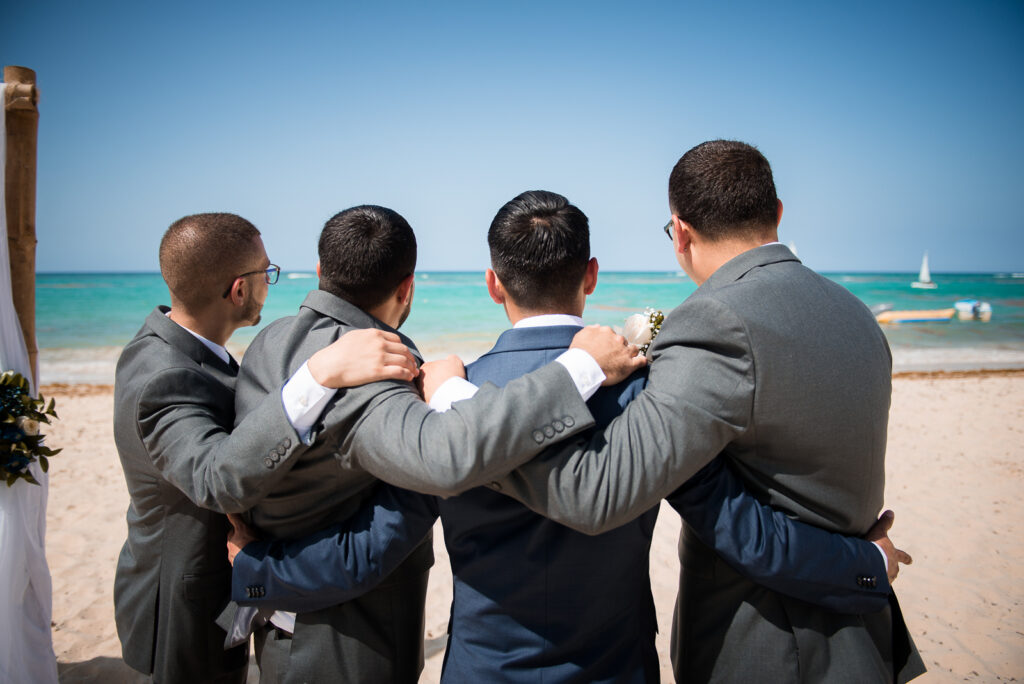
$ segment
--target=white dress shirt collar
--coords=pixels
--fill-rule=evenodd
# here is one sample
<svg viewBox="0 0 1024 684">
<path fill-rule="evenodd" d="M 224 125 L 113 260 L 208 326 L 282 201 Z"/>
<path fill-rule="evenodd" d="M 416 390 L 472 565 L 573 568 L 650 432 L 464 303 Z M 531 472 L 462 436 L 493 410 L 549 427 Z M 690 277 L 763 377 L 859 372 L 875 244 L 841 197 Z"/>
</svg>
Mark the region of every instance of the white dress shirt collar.
<svg viewBox="0 0 1024 684">
<path fill-rule="evenodd" d="M 551 326 L 569 326 L 584 327 L 583 319 L 573 315 L 563 314 L 543 314 L 520 319 L 513 327 L 514 329 Z"/>
</svg>

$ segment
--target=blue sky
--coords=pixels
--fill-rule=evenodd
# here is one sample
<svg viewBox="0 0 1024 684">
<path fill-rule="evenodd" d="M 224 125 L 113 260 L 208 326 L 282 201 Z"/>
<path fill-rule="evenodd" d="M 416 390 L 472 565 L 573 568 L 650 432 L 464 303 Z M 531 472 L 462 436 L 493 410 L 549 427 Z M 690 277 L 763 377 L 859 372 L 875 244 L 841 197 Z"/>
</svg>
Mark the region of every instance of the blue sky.
<svg viewBox="0 0 1024 684">
<path fill-rule="evenodd" d="M 607 270 L 675 270 L 661 226 L 667 219 L 667 175 L 682 152 L 707 138 L 736 138 L 756 144 L 772 163 L 785 212 L 780 232 L 810 267 L 823 271 L 915 271 L 926 249 L 934 271 L 1024 271 L 1024 221 L 1018 208 L 1024 182 L 1024 2 L 710 3 L 475 3 L 39 2 L 8 3 L 0 18 L 0 62 L 34 68 L 41 88 L 37 226 L 39 271 L 156 271 L 158 238 L 174 218 L 200 211 L 234 211 L 260 227 L 271 259 L 288 269 L 312 269 L 319 230 L 332 213 L 361 202 L 388 205 L 408 218 L 419 236 L 419 270 L 481 270 L 487 266 L 486 229 L 498 206 L 525 189 L 549 189 L 566 195 L 591 217 L 592 250 Z"/>
</svg>

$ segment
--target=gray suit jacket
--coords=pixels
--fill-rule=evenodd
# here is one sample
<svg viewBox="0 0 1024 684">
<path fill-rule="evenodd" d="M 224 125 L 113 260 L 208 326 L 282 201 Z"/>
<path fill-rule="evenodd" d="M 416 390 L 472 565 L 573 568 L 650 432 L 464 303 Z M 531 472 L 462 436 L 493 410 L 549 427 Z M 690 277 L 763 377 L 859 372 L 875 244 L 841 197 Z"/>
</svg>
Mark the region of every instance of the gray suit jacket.
<svg viewBox="0 0 1024 684">
<path fill-rule="evenodd" d="M 118 560 L 114 589 L 115 617 L 125 663 L 161 682 L 204 682 L 238 669 L 244 682 L 247 647 L 224 651 L 224 633 L 213 620 L 230 595 L 230 569 L 225 552 L 227 520 L 215 511 L 242 512 L 262 496 L 293 461 L 300 439 L 288 422 L 279 398 L 271 397 L 254 409 L 251 419 L 232 436 L 228 435 L 234 420 L 234 387 L 237 368 L 224 363 L 197 339 L 164 315 L 166 307 L 156 309 L 121 354 L 115 376 L 114 436 L 131 499 L 127 515 L 128 535 Z M 265 460 L 270 450 L 278 456 L 276 461 Z"/>
<path fill-rule="evenodd" d="M 861 535 L 873 524 L 883 500 L 886 435 L 891 389 L 891 357 L 884 335 L 866 307 L 842 287 L 805 268 L 783 245 L 767 245 L 748 251 L 725 264 L 667 318 L 651 350 L 649 387 L 604 431 L 585 443 L 571 444 L 522 467 L 501 484 L 503 490 L 558 521 L 592 533 L 612 528 L 646 511 L 719 454 L 729 460 L 754 494 L 802 521 L 848 535 Z M 673 636 L 673 661 L 679 681 L 892 681 L 895 671 L 904 680 L 924 670 L 896 608 L 869 615 L 842 615 L 778 594 L 747 580 L 724 563 L 684 525 L 679 547 L 683 568 Z"/>
<path fill-rule="evenodd" d="M 443 414 L 430 411 L 410 383 L 384 382 L 340 390 L 323 415 L 332 426 L 322 431 L 280 482 L 250 512 L 250 521 L 271 539 L 306 535 L 355 514 L 379 478 L 398 486 L 430 494 L 450 495 L 491 482 L 537 454 L 556 439 L 575 434 L 593 425 L 593 419 L 564 368 L 553 363 L 531 378 L 516 381 L 499 390 L 492 385 L 482 387 L 477 397 Z M 432 554 L 429 538 L 388 580 L 360 598 L 329 609 L 298 615 L 284 670 L 284 681 L 416 681 L 422 665 L 423 593 Z M 258 335 L 246 353 L 239 377 L 236 404 L 237 417 L 243 418 L 278 385 L 293 374 L 310 355 L 355 328 L 391 329 L 350 303 L 318 289 L 308 295 L 296 316 L 276 321 Z M 402 339 L 415 352 L 411 340 Z"/>
</svg>

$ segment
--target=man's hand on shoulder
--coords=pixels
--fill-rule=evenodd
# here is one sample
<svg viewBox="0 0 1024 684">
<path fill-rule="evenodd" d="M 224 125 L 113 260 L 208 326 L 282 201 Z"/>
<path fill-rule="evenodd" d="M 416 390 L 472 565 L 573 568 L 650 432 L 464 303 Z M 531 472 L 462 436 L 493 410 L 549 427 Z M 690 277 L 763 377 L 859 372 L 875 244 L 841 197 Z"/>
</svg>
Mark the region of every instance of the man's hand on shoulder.
<svg viewBox="0 0 1024 684">
<path fill-rule="evenodd" d="M 569 349 L 580 349 L 588 353 L 599 364 L 607 379 L 601 384 L 605 386 L 617 384 L 622 381 L 632 373 L 646 364 L 646 357 L 639 354 L 639 348 L 635 345 L 628 344 L 623 336 L 616 333 L 608 326 L 591 325 L 582 328 L 574 337 Z"/>
<path fill-rule="evenodd" d="M 332 388 L 352 387 L 382 380 L 401 380 L 410 381 L 417 377 L 418 371 L 415 358 L 396 334 L 376 329 L 361 329 L 348 332 L 330 345 L 314 354 L 308 361 L 308 368 L 314 380 L 325 387 Z"/>
<path fill-rule="evenodd" d="M 886 510 L 881 515 L 877 521 L 863 538 L 869 541 L 878 544 L 886 554 L 888 566 L 887 573 L 891 585 L 899 574 L 899 563 L 910 565 L 913 561 L 912 557 L 901 549 L 896 548 L 887 535 L 894 521 L 894 511 Z"/>
<path fill-rule="evenodd" d="M 437 389 L 446 381 L 453 377 L 466 378 L 465 368 L 461 359 L 455 355 L 450 355 L 444 359 L 437 360 L 424 363 L 420 369 L 420 374 L 417 379 L 417 385 L 425 401 L 429 403 Z"/>
<path fill-rule="evenodd" d="M 227 550 L 229 563 L 233 566 L 235 558 L 241 549 L 250 543 L 258 539 L 251 528 L 243 521 L 241 517 L 235 514 L 228 514 L 227 516 L 232 528 L 227 537 Z"/>
</svg>

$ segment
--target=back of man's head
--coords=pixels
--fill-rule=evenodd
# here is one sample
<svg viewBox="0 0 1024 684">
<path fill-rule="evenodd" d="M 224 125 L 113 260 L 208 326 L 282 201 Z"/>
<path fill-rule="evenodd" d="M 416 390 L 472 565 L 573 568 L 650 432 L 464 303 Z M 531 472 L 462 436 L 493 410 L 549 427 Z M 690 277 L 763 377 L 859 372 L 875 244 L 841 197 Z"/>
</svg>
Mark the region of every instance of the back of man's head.
<svg viewBox="0 0 1024 684">
<path fill-rule="evenodd" d="M 713 140 L 701 144 L 686 152 L 674 167 L 669 180 L 669 200 L 672 213 L 688 224 L 699 234 L 712 241 L 760 237 L 777 228 L 778 202 L 771 168 L 766 158 L 753 146 L 739 141 Z"/>
<path fill-rule="evenodd" d="M 165 233 L 160 243 L 159 260 L 161 273 L 170 291 L 173 304 L 183 306 L 194 312 L 199 312 L 222 297 L 224 289 L 230 286 L 235 277 L 259 267 L 256 263 L 265 255 L 257 238 L 261 235 L 253 224 L 241 217 L 230 213 L 202 213 L 184 217 L 174 222 Z"/>
<path fill-rule="evenodd" d="M 345 300 L 364 310 L 368 310 L 383 302 L 415 270 L 417 255 L 416 239 L 411 227 L 401 215 L 388 208 L 372 205 L 361 205 L 340 212 L 326 222 L 319 240 L 320 288 Z"/>
<path fill-rule="evenodd" d="M 575 301 L 590 258 L 589 225 L 585 214 L 561 195 L 545 191 L 529 191 L 521 194 L 504 205 L 493 219 L 488 234 L 492 267 L 508 294 L 518 307 L 528 310 L 560 310 Z"/>
</svg>

